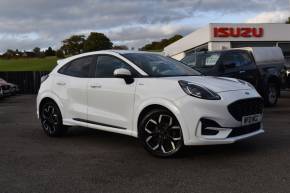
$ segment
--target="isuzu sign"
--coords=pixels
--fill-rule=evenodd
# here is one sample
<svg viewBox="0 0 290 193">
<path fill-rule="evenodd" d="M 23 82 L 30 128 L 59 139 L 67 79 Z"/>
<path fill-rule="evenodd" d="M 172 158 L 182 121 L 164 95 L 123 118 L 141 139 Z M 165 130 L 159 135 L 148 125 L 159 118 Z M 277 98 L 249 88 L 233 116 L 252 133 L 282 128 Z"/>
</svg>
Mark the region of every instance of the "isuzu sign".
<svg viewBox="0 0 290 193">
<path fill-rule="evenodd" d="M 258 38 L 263 37 L 264 33 L 264 29 L 261 27 L 257 28 L 249 27 L 214 27 L 214 37 L 224 37 L 224 38 L 228 37 L 232 37 L 239 38 L 239 37 L 246 38 L 253 38 L 251 37 Z"/>
</svg>

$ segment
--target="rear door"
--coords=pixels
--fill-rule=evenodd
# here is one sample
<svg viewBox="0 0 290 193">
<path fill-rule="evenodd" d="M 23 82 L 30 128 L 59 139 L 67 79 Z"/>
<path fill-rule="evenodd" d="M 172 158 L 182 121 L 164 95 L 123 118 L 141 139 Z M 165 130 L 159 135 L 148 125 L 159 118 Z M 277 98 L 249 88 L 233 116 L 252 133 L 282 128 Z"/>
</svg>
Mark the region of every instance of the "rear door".
<svg viewBox="0 0 290 193">
<path fill-rule="evenodd" d="M 55 76 L 54 81 L 54 86 L 53 90 L 58 96 L 61 100 L 63 104 L 64 114 L 64 119 L 82 119 L 87 120 L 87 86 L 90 75 L 92 71 L 93 64 L 94 58 L 93 56 L 87 56 L 85 57 L 79 58 L 70 62 L 61 68 Z"/>
</svg>

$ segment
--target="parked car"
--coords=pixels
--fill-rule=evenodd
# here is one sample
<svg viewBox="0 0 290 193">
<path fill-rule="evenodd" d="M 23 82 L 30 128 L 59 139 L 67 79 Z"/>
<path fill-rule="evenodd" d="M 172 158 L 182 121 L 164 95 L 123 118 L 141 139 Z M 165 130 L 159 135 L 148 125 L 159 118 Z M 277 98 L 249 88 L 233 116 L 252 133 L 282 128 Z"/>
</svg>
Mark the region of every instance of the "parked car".
<svg viewBox="0 0 290 193">
<path fill-rule="evenodd" d="M 285 65 L 286 77 L 286 87 L 289 88 L 290 88 L 290 65 L 288 64 Z"/>
<path fill-rule="evenodd" d="M 63 135 L 67 130 L 68 126 L 81 126 L 138 137 L 149 152 L 157 156 L 170 156 L 180 151 L 183 145 L 201 145 L 226 144 L 257 135 L 264 132 L 262 126 L 263 103 L 261 97 L 252 85 L 238 79 L 201 76 L 199 72 L 173 59 L 157 54 L 145 52 L 121 51 L 100 51 L 74 56 L 60 61 L 53 71 L 42 79 L 42 83 L 37 98 L 37 113 L 45 133 L 52 137 Z"/>
<path fill-rule="evenodd" d="M 233 49 L 192 54 L 186 56 L 181 61 L 191 67 L 200 71 L 205 75 L 212 76 L 230 77 L 240 79 L 248 82 L 252 84 L 264 98 L 265 105 L 270 106 L 275 106 L 280 95 L 280 89 L 284 82 L 283 75 L 283 67 L 285 63 L 285 60 L 281 49 L 277 47 L 250 47 L 248 48 L 243 48 Z"/>
<path fill-rule="evenodd" d="M 10 90 L 12 95 L 14 95 L 18 93 L 19 93 L 19 89 L 18 85 L 12 83 L 8 83 L 10 86 Z"/>
<path fill-rule="evenodd" d="M 10 90 L 9 94 L 12 95 L 14 95 L 18 93 L 19 92 L 19 88 L 18 85 L 11 83 L 10 83 L 5 80 L 1 78 L 0 79 L 0 83 L 4 85 L 8 85 L 9 87 L 9 92 Z"/>
<path fill-rule="evenodd" d="M 4 84 L 0 82 L 0 96 L 1 98 L 7 96 L 9 96 L 11 94 L 10 91 L 10 86 L 6 84 Z"/>
</svg>

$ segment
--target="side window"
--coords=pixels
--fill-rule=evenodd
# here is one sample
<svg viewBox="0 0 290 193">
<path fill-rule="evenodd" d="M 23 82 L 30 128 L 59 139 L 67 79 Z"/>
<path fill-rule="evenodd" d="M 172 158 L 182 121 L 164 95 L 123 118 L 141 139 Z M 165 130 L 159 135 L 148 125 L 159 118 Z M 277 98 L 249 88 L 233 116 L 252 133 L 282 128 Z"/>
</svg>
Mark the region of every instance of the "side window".
<svg viewBox="0 0 290 193">
<path fill-rule="evenodd" d="M 239 62 L 240 60 L 240 65 L 243 66 L 248 66 L 252 64 L 253 64 L 252 61 L 252 60 L 248 53 L 242 52 L 240 53 L 237 54 L 237 55 Z"/>
<path fill-rule="evenodd" d="M 89 57 L 85 57 L 74 60 L 71 62 L 67 64 L 58 71 L 59 73 L 64 74 L 69 76 L 78 77 L 83 77 L 81 78 L 89 77 L 90 75 L 91 66 L 92 66 L 94 58 L 93 56 L 87 56 Z"/>
<path fill-rule="evenodd" d="M 99 55 L 101 56 L 97 56 L 97 62 L 95 76 L 98 77 L 114 77 L 114 75 L 113 74 L 116 69 L 121 68 L 129 69 L 133 76 L 137 76 L 138 74 L 138 72 L 128 64 L 125 62 L 113 56 L 107 55 Z"/>
<path fill-rule="evenodd" d="M 238 58 L 236 53 L 228 53 L 226 54 L 222 57 L 221 62 L 226 69 L 230 68 L 234 68 L 239 66 L 240 64 L 240 62 Z"/>
<path fill-rule="evenodd" d="M 223 66 L 224 64 L 225 69 L 234 69 L 236 67 L 242 67 L 254 65 L 253 64 L 252 60 L 249 54 L 245 52 L 231 52 L 233 53 L 228 53 L 223 56 L 222 61 Z"/>
</svg>

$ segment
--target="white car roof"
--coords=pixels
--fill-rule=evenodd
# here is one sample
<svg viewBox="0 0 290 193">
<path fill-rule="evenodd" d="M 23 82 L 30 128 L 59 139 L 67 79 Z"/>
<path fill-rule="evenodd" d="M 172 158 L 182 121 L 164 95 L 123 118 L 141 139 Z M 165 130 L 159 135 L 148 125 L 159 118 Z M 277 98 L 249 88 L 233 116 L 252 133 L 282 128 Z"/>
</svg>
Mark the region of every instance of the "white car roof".
<svg viewBox="0 0 290 193">
<path fill-rule="evenodd" d="M 67 62 L 77 58 L 83 57 L 84 56 L 88 56 L 98 54 L 111 54 L 109 55 L 121 54 L 138 53 L 145 53 L 158 54 L 162 54 L 158 52 L 150 52 L 142 51 L 126 50 L 103 50 L 101 51 L 88 52 L 86 53 L 80 54 L 63 59 L 57 61 L 57 64 L 62 64 L 67 63 Z"/>
</svg>

